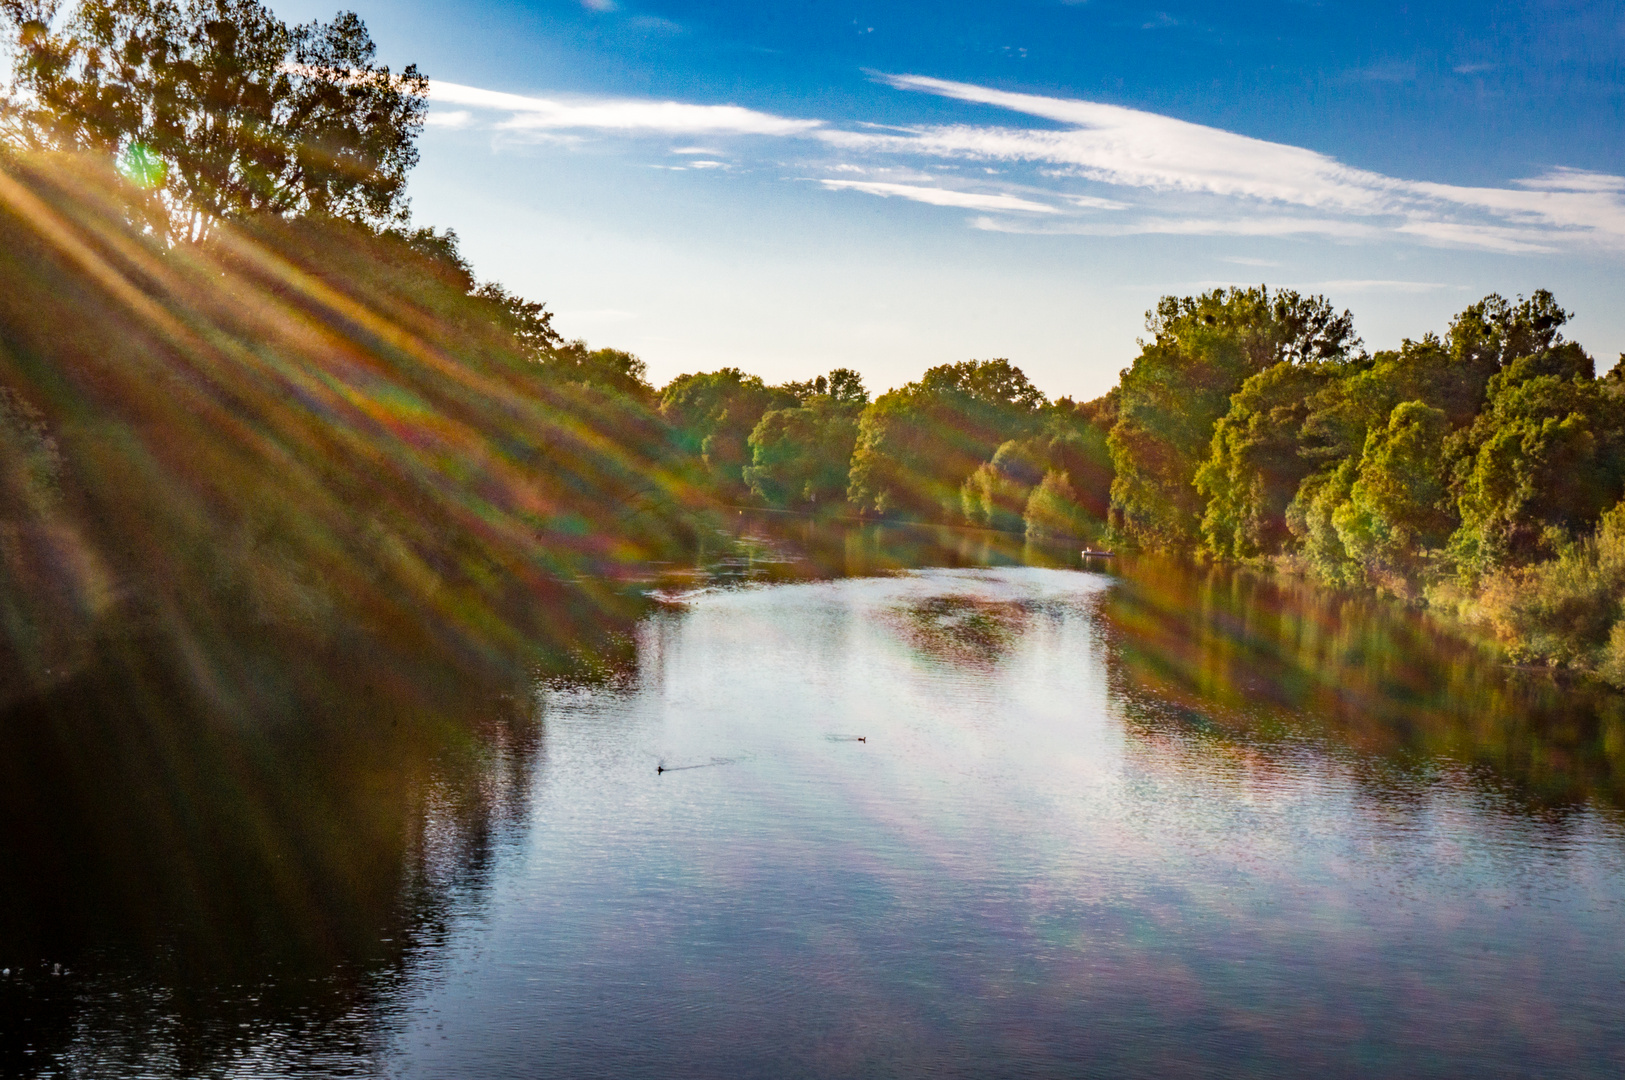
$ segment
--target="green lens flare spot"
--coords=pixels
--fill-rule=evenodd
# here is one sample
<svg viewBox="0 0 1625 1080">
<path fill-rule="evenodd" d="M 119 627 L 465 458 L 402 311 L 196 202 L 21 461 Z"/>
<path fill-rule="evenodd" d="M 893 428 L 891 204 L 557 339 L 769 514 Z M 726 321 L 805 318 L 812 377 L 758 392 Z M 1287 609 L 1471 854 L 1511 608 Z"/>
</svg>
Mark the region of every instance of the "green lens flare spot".
<svg viewBox="0 0 1625 1080">
<path fill-rule="evenodd" d="M 141 143 L 131 143 L 120 155 L 117 168 L 122 175 L 143 189 L 151 189 L 163 181 L 166 169 L 163 160 L 147 146 Z"/>
</svg>

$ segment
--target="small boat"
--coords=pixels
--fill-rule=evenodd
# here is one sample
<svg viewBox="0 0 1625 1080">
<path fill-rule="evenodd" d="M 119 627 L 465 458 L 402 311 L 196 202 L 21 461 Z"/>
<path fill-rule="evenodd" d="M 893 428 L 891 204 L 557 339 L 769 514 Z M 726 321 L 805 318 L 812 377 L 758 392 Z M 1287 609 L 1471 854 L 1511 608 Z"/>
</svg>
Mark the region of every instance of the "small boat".
<svg viewBox="0 0 1625 1080">
<path fill-rule="evenodd" d="M 1100 551 L 1084 548 L 1080 554 L 1085 558 L 1110 558 L 1115 557 L 1115 553 L 1108 551 Z"/>
</svg>

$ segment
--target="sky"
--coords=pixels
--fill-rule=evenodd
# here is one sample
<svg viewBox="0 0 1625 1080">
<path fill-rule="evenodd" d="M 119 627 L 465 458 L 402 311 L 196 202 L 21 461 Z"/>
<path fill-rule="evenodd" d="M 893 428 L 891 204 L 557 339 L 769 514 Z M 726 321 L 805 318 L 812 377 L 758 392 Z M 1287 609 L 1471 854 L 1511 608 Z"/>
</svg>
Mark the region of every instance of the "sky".
<svg viewBox="0 0 1625 1080">
<path fill-rule="evenodd" d="M 1005 356 L 1052 396 L 1097 397 L 1137 353 L 1146 311 L 1163 295 L 1258 283 L 1321 294 L 1351 311 L 1370 349 L 1444 330 L 1453 314 L 1491 291 L 1511 297 L 1548 287 L 1574 316 L 1569 329 L 1606 370 L 1625 349 L 1625 4 L 1567 0 L 1457 3 L 1309 2 L 1143 4 L 1116 0 L 733 3 L 645 0 L 498 2 L 355 1 L 391 67 L 414 63 L 431 79 L 431 107 L 411 188 L 416 224 L 455 228 L 478 274 L 549 305 L 563 334 L 639 353 L 657 385 L 681 373 L 735 365 L 775 383 L 851 366 L 877 391 L 903 384 L 932 364 Z M 285 19 L 331 18 L 328 4 L 272 0 Z"/>
</svg>

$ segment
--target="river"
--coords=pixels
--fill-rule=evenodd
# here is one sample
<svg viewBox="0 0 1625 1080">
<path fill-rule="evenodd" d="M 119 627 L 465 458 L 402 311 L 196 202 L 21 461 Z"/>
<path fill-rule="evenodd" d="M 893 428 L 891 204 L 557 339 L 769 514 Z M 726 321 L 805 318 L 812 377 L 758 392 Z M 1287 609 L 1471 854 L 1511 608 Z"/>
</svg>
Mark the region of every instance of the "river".
<svg viewBox="0 0 1625 1080">
<path fill-rule="evenodd" d="M 9 898 L 0 943 L 0 1069 L 35 1076 L 739 1077 L 750 1076 L 1619 1076 L 1625 1067 L 1625 708 L 1615 695 L 1503 669 L 1478 648 L 1441 638 L 1421 615 L 1292 583 L 1150 560 L 1088 567 L 1002 548 L 983 536 L 809 528 L 789 540 L 753 532 L 663 576 L 652 612 L 521 699 L 477 704 L 472 722 L 245 735 L 217 725 L 146 734 L 124 765 L 46 739 L 53 786 L 10 795 Z"/>
</svg>

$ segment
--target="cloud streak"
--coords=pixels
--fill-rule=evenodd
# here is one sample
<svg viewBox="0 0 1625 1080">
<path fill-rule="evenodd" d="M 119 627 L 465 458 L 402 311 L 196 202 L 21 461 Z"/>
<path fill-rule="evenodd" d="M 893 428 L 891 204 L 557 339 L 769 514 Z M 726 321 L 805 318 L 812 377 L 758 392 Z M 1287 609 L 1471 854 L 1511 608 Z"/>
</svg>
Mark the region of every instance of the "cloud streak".
<svg viewBox="0 0 1625 1080">
<path fill-rule="evenodd" d="M 1358 218 L 1391 218 L 1391 230 L 1439 243 L 1515 253 L 1546 251 L 1563 238 L 1625 249 L 1625 178 L 1561 168 L 1506 188 L 1471 187 L 1404 180 L 1348 166 L 1329 156 L 1303 148 L 1262 140 L 1120 106 L 1008 92 L 921 76 L 889 74 L 880 80 L 894 87 L 999 108 L 1065 124 L 1061 131 L 942 124 L 896 135 L 830 130 L 816 133 L 831 144 L 874 151 L 1061 166 L 1090 181 L 1153 192 L 1206 195 L 1261 204 L 1278 203 Z"/>
<path fill-rule="evenodd" d="M 877 74 L 883 85 L 1040 120 L 1051 126 L 967 122 L 930 125 L 835 124 L 762 112 L 738 106 L 631 99 L 559 99 L 519 95 L 448 83 L 433 83 L 431 122 L 444 127 L 469 127 L 472 111 L 499 115 L 488 126 L 509 137 L 555 140 L 568 131 L 574 137 L 693 136 L 711 141 L 746 136 L 796 140 L 814 155 L 802 165 L 823 173 L 894 172 L 904 162 L 962 162 L 1033 174 L 967 184 L 948 179 L 928 184 L 815 178 L 826 188 L 981 212 L 970 224 L 997 231 L 1089 235 L 1141 234 L 1318 237 L 1351 243 L 1387 240 L 1525 256 L 1581 247 L 1625 253 L 1625 178 L 1562 167 L 1498 188 L 1406 180 L 1351 166 L 1325 154 L 1117 105 L 1012 92 L 918 75 Z"/>
<path fill-rule="evenodd" d="M 971 209 L 1046 214 L 1058 213 L 1055 207 L 1007 194 L 990 194 L 947 189 L 937 187 L 892 183 L 823 179 L 819 182 L 828 190 L 852 190 L 885 197 L 898 197 L 932 205 Z"/>
<path fill-rule="evenodd" d="M 709 134 L 782 136 L 801 135 L 823 125 L 823 121 L 786 118 L 733 105 L 700 105 L 669 101 L 629 99 L 592 99 L 572 101 L 520 95 L 437 81 L 431 85 L 430 97 L 433 102 L 509 113 L 509 117 L 497 126 L 508 131 L 541 130 L 593 130 L 618 133 Z"/>
</svg>

